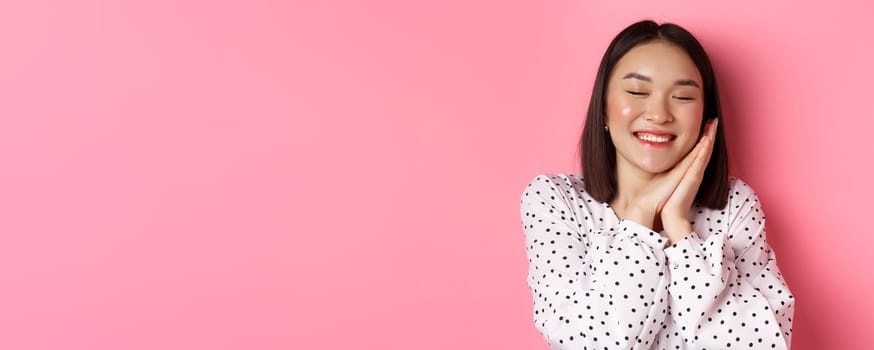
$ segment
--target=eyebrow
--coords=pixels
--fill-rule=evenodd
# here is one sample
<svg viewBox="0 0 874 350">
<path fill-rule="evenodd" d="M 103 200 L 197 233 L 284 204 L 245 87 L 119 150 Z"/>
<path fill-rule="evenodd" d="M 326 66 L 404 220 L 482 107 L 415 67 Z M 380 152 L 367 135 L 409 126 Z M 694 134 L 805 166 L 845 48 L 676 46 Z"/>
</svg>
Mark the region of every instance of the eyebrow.
<svg viewBox="0 0 874 350">
<path fill-rule="evenodd" d="M 622 79 L 636 79 L 648 82 L 652 82 L 652 78 L 635 72 L 632 72 L 625 75 Z M 695 87 L 700 88 L 699 84 L 694 80 L 688 79 L 683 80 L 678 80 L 674 82 L 674 85 L 681 86 L 691 86 Z"/>
</svg>

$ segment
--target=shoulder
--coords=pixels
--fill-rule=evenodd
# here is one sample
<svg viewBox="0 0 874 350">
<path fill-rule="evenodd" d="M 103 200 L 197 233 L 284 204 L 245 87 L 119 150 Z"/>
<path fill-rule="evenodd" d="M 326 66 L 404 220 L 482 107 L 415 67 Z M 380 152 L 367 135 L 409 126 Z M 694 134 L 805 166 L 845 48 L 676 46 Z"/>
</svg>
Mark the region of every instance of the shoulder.
<svg viewBox="0 0 874 350">
<path fill-rule="evenodd" d="M 729 197 L 727 205 L 730 211 L 735 211 L 744 207 L 758 206 L 759 202 L 758 196 L 752 187 L 740 178 L 732 176 L 733 177 L 729 177 Z"/>
<path fill-rule="evenodd" d="M 738 178 L 732 177 L 730 180 L 730 191 L 727 207 L 723 212 L 726 217 L 729 226 L 728 230 L 748 233 L 757 231 L 765 226 L 765 220 L 766 216 L 758 197 L 752 186 Z M 757 237 L 751 234 L 735 234 L 735 240 L 741 240 L 733 243 L 736 247 L 747 246 L 751 245 Z"/>
<path fill-rule="evenodd" d="M 730 190 L 727 208 L 722 212 L 727 223 L 726 232 L 733 248 L 736 257 L 740 257 L 754 247 L 763 251 L 766 247 L 766 215 L 755 191 L 751 185 L 735 177 L 730 177 Z M 764 261 L 758 262 L 764 264 Z"/>
<path fill-rule="evenodd" d="M 530 179 L 521 194 L 520 211 L 523 223 L 529 227 L 538 223 L 546 222 L 554 225 L 562 222 L 568 233 L 573 232 L 583 234 L 595 227 L 596 223 L 603 223 L 603 219 L 597 220 L 605 216 L 605 205 L 595 200 L 586 192 L 582 175 L 561 173 L 541 173 Z"/>
<path fill-rule="evenodd" d="M 581 175 L 577 174 L 553 173 L 541 173 L 530 179 L 523 191 L 523 197 L 536 196 L 543 196 L 548 193 L 550 196 L 573 197 L 577 197 L 585 194 L 585 184 Z"/>
<path fill-rule="evenodd" d="M 521 194 L 521 203 L 524 207 L 526 204 L 538 206 L 546 206 L 557 209 L 562 208 L 566 208 L 576 211 L 591 211 L 600 206 L 600 203 L 591 197 L 586 191 L 585 186 L 585 182 L 581 174 L 551 173 L 541 173 L 530 179 Z"/>
</svg>

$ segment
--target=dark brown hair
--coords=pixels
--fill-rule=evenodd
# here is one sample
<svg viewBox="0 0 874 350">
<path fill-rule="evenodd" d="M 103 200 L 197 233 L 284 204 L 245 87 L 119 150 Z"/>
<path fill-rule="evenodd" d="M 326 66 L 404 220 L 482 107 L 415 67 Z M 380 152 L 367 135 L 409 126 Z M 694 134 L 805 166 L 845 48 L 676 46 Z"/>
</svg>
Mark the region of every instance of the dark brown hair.
<svg viewBox="0 0 874 350">
<path fill-rule="evenodd" d="M 609 79 L 616 64 L 627 52 L 638 45 L 658 40 L 662 40 L 681 48 L 693 61 L 702 77 L 704 101 L 704 108 L 701 132 L 709 119 L 721 118 L 721 109 L 715 75 L 709 59 L 700 43 L 691 33 L 676 24 L 668 23 L 658 24 L 650 20 L 645 20 L 633 24 L 623 30 L 613 39 L 602 58 L 596 77 L 583 132 L 580 140 L 581 164 L 587 192 L 594 198 L 603 202 L 611 201 L 617 193 L 616 151 L 608 133 L 604 130 L 606 109 L 606 92 Z M 726 206 L 728 198 L 728 158 L 722 123 L 718 124 L 712 155 L 695 199 L 695 203 L 714 209 L 720 209 Z"/>
</svg>

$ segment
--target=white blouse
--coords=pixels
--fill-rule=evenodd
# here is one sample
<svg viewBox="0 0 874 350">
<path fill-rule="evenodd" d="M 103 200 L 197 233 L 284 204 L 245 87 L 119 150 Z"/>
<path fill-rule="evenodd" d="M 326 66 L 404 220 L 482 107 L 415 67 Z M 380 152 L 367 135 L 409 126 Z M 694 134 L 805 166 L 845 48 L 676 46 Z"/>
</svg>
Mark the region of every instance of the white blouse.
<svg viewBox="0 0 874 350">
<path fill-rule="evenodd" d="M 595 200 L 585 191 L 582 176 L 574 174 L 540 174 L 530 181 L 521 197 L 521 216 L 529 264 L 527 282 L 533 297 L 534 324 L 553 349 L 790 349 L 794 299 L 777 266 L 776 258 L 766 239 L 764 214 L 753 190 L 740 179 L 730 178 L 730 198 L 725 209 L 715 210 L 695 205 L 690 212 L 693 233 L 670 247 L 666 236 L 630 220 L 619 220 L 609 204 Z"/>
</svg>

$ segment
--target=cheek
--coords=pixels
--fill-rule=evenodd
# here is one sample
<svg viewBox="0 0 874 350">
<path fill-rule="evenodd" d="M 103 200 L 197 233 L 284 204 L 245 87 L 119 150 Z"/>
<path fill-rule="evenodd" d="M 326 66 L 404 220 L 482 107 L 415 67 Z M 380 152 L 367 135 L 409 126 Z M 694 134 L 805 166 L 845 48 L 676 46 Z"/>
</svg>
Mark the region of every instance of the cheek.
<svg viewBox="0 0 874 350">
<path fill-rule="evenodd" d="M 615 98 L 608 102 L 608 118 L 612 117 L 615 119 L 628 120 L 641 113 L 642 107 L 640 102 L 624 98 Z"/>
<path fill-rule="evenodd" d="M 689 111 L 689 113 L 682 115 L 682 132 L 687 135 L 687 147 L 689 151 L 694 147 L 701 135 L 701 129 L 703 125 L 702 111 Z"/>
</svg>

